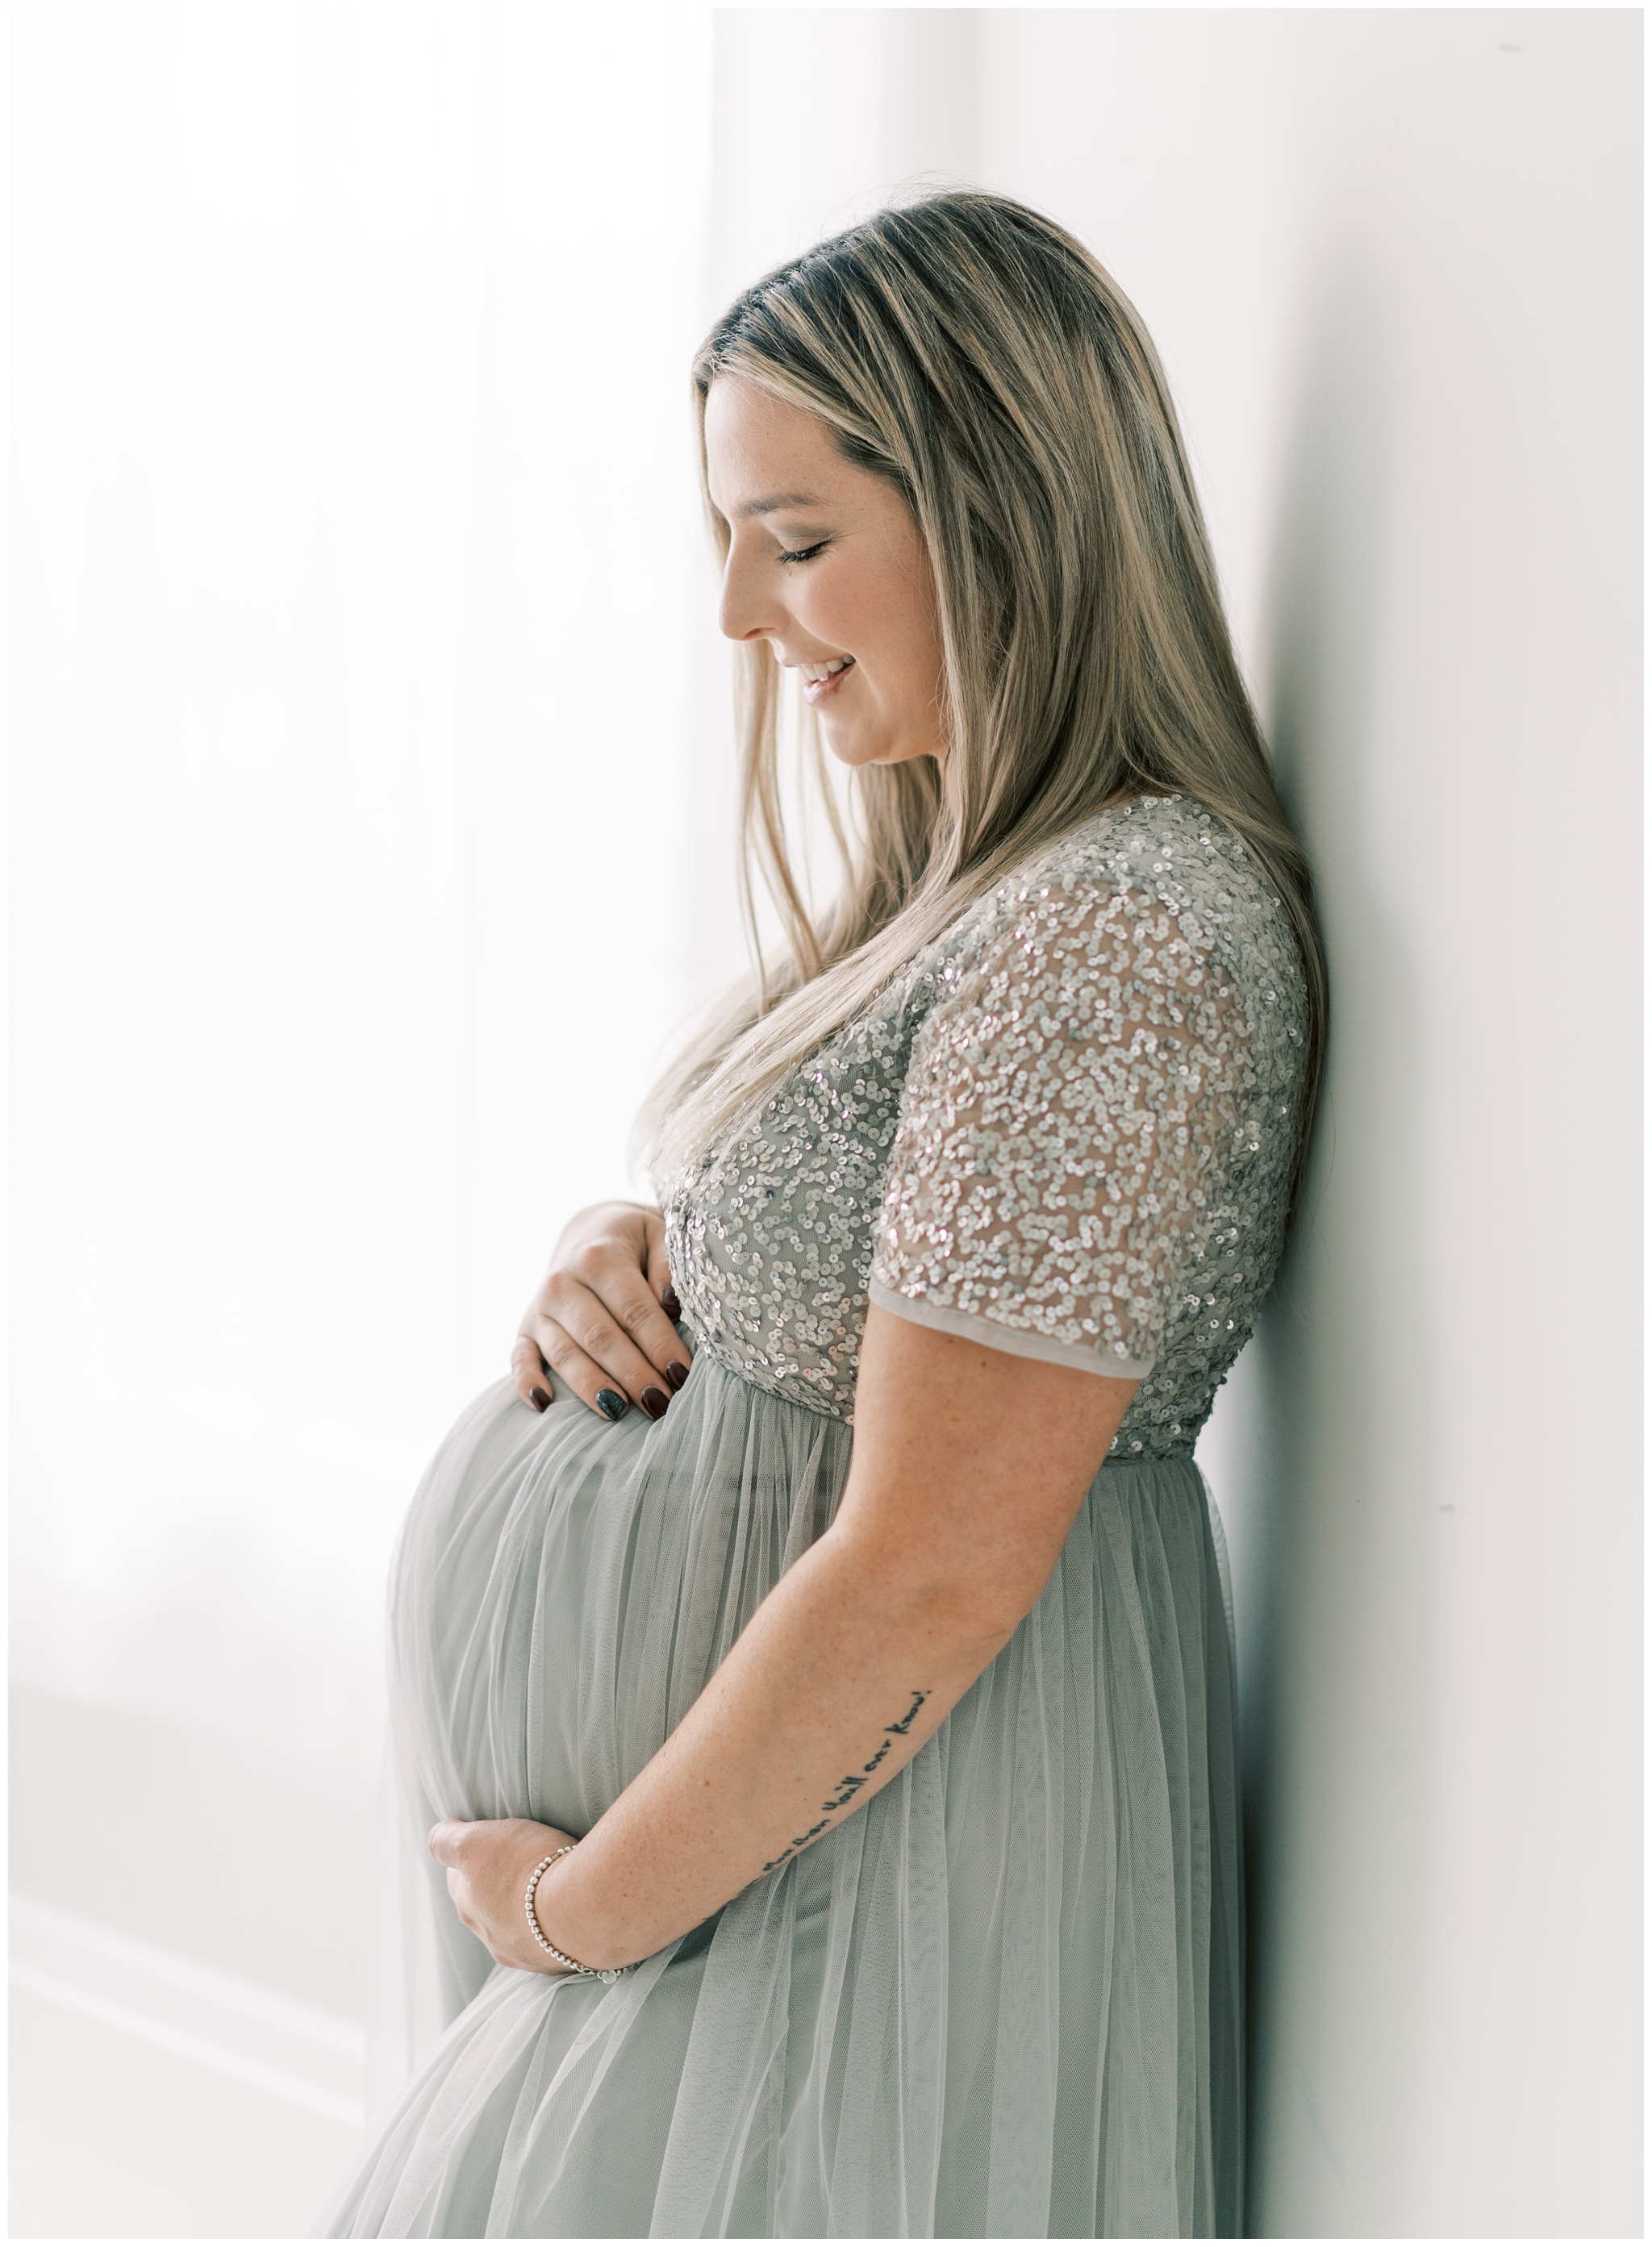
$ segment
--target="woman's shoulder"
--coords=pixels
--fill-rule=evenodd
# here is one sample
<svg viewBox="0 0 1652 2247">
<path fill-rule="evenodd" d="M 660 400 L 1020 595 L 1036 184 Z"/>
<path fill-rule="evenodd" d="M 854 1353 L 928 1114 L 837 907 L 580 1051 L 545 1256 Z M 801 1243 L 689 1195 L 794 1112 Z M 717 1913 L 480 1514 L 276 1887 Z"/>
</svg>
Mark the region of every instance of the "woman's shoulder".
<svg viewBox="0 0 1652 2247">
<path fill-rule="evenodd" d="M 1017 1024 L 1060 1020 L 1069 1042 L 1092 1028 L 1115 1037 L 1118 1022 L 1136 1016 L 1190 1027 L 1197 1017 L 1215 1037 L 1239 1036 L 1253 1065 L 1283 1083 L 1299 1069 L 1307 1035 L 1307 979 L 1289 912 L 1260 862 L 1215 812 L 1188 796 L 1146 795 L 1107 807 L 1014 867 L 961 915 L 918 962 L 911 994 L 938 1035 L 947 1020 L 968 1040 L 1018 1035 Z"/>
<path fill-rule="evenodd" d="M 1013 868 L 953 924 L 948 948 L 955 958 L 1016 944 L 1016 929 L 1111 926 L 1141 939 L 1149 923 L 1184 947 L 1238 960 L 1263 948 L 1285 973 L 1298 964 L 1287 913 L 1259 863 L 1227 825 L 1199 801 L 1182 794 L 1141 795 L 1104 807 Z"/>
</svg>

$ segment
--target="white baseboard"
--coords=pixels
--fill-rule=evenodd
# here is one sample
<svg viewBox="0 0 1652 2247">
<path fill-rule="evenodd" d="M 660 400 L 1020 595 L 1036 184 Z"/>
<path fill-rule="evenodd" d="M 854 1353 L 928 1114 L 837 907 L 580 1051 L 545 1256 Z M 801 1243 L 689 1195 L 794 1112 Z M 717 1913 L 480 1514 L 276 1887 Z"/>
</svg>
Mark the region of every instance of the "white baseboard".
<svg viewBox="0 0 1652 2247">
<path fill-rule="evenodd" d="M 278 1992 L 160 1950 L 31 1896 L 13 1893 L 10 1900 L 11 1985 L 233 2082 L 352 2130 L 363 2129 L 365 2033 L 360 2024 L 283 1997 Z"/>
</svg>

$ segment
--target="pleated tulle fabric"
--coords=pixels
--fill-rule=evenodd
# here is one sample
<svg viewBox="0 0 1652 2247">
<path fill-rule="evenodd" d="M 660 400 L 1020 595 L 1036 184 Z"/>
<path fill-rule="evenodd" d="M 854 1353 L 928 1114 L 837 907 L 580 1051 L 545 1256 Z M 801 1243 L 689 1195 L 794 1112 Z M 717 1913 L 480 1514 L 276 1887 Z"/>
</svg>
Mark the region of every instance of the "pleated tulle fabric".
<svg viewBox="0 0 1652 2247">
<path fill-rule="evenodd" d="M 390 2116 L 322 2228 L 336 2237 L 1150 2237 L 1237 2233 L 1241 2193 L 1241 1914 L 1233 1666 L 1223 1579 L 1205 1485 L 1190 1455 L 1103 1466 L 1036 1608 L 914 1762 L 860 1813 L 611 1987 L 498 1968 L 453 1915 L 439 1868 L 429 1867 L 448 2029 Z M 757 1389 L 703 1348 L 665 1420 L 605 1424 L 566 1395 L 536 1416 L 502 1382 L 468 1409 L 425 1476 L 403 1534 L 392 1591 L 393 1717 L 415 1851 L 434 1818 L 527 1816 L 583 1834 L 662 1745 L 783 1570 L 828 1525 L 846 1479 L 852 1431 L 844 1422 Z"/>
</svg>

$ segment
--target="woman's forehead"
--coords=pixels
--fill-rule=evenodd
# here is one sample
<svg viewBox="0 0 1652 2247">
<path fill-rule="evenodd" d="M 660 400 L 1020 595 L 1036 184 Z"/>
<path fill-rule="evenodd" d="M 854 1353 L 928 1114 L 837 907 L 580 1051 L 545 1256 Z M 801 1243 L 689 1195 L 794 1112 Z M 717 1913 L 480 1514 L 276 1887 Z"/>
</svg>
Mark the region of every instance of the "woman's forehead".
<svg viewBox="0 0 1652 2247">
<path fill-rule="evenodd" d="M 706 436 L 708 473 L 713 496 L 724 514 L 748 517 L 824 504 L 847 489 L 854 472 L 837 448 L 829 425 L 820 417 L 734 376 L 722 376 L 713 382 L 706 403 Z"/>
</svg>

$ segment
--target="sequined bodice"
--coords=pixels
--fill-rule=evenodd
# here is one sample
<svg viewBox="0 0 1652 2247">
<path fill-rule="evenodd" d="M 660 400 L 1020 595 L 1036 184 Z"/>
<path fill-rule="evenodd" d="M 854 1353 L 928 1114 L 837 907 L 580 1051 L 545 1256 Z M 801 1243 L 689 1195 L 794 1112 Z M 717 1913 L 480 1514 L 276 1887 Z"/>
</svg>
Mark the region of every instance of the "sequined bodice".
<svg viewBox="0 0 1652 2247">
<path fill-rule="evenodd" d="M 672 1280 L 701 1347 L 757 1387 L 836 1417 L 852 1417 L 857 1363 L 871 1288 L 918 1316 L 1013 1349 L 1141 1378 L 1112 1454 L 1162 1457 L 1189 1451 L 1271 1285 L 1281 1248 L 1301 1102 L 1307 1012 L 1300 959 L 1285 912 L 1249 855 L 1211 815 L 1188 798 L 1155 796 L 1102 812 L 981 898 L 891 980 L 875 1003 L 800 1065 L 758 1118 L 679 1177 L 664 1198 Z"/>
</svg>

